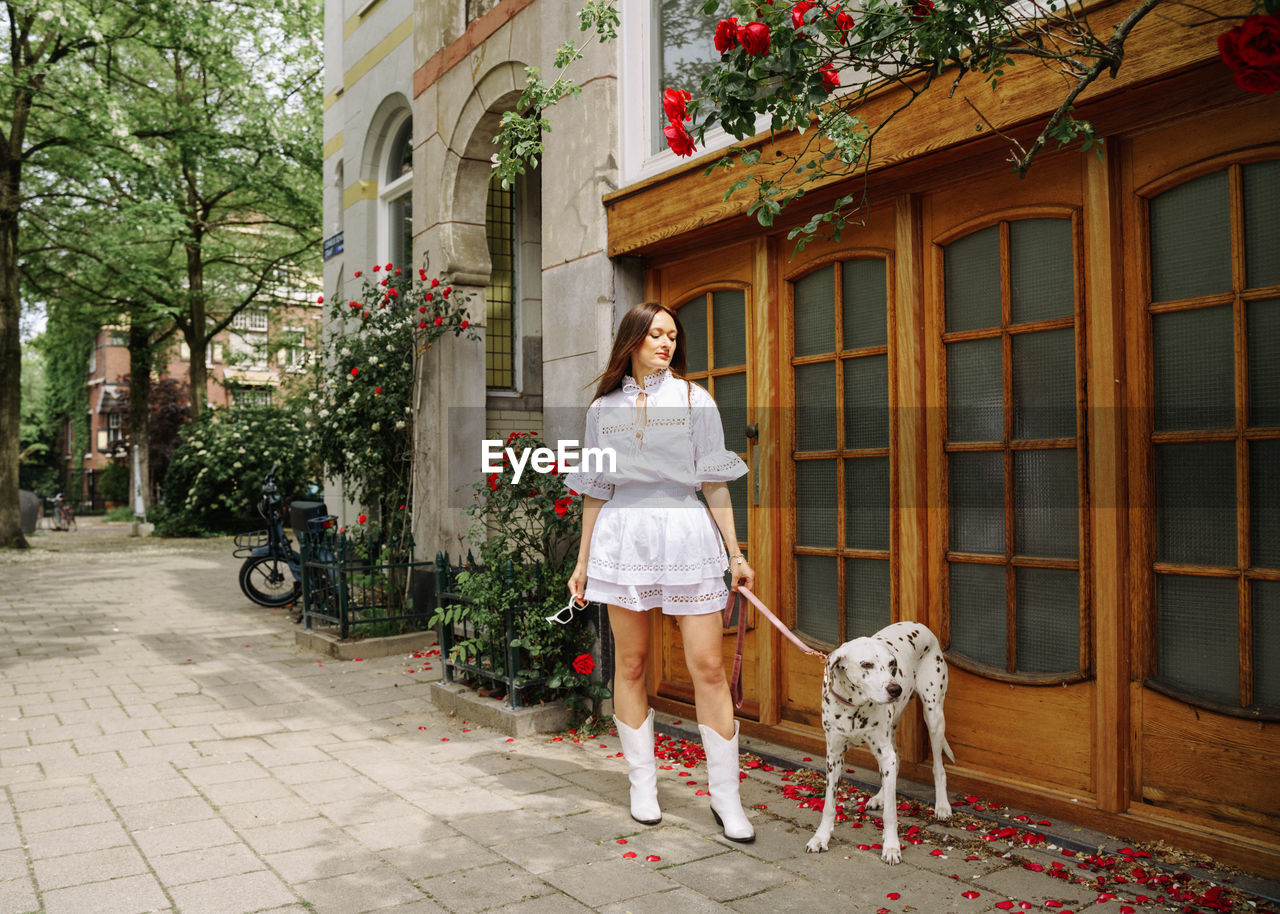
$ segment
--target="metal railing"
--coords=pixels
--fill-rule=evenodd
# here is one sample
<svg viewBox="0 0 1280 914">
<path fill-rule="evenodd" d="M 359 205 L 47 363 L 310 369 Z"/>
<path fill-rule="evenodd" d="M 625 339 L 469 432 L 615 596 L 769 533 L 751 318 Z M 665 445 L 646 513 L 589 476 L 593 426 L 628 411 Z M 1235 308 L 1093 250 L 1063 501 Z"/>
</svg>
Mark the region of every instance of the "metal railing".
<svg viewBox="0 0 1280 914">
<path fill-rule="evenodd" d="M 435 605 L 418 594 L 414 579 L 416 570 L 429 568 L 429 563 L 413 561 L 412 541 L 391 541 L 356 540 L 345 534 L 327 530 L 300 534 L 303 581 L 303 619 L 305 628 L 310 629 L 319 624 L 336 628 L 339 637 L 345 639 L 354 634 L 373 636 L 425 630 Z"/>
</svg>

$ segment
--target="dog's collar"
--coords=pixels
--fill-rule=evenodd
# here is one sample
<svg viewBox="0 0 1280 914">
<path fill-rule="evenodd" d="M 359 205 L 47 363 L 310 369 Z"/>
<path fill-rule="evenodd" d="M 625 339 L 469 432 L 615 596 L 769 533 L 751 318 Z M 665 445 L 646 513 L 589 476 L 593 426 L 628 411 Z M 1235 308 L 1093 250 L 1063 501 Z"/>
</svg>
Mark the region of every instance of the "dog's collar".
<svg viewBox="0 0 1280 914">
<path fill-rule="evenodd" d="M 845 706 L 852 708 L 856 708 L 860 706 L 838 694 L 830 681 L 829 667 L 824 667 L 824 691 L 833 698 Z"/>
</svg>

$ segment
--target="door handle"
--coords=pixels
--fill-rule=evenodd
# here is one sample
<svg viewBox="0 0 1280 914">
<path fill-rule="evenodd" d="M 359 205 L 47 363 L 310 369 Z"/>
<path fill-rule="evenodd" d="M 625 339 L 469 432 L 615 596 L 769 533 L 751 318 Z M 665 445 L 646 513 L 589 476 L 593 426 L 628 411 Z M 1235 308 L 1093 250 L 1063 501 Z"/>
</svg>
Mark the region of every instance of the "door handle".
<svg viewBox="0 0 1280 914">
<path fill-rule="evenodd" d="M 746 426 L 745 431 L 746 437 L 753 440 L 758 439 L 759 432 L 758 425 L 753 423 Z"/>
</svg>

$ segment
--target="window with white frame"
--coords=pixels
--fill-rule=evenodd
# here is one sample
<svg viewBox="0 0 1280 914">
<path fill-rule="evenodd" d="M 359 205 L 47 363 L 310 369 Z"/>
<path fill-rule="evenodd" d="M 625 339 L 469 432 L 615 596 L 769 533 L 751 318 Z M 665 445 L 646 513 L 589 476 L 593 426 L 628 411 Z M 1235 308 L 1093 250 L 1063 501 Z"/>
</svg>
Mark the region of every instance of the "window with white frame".
<svg viewBox="0 0 1280 914">
<path fill-rule="evenodd" d="M 412 222 L 412 165 L 413 151 L 412 118 L 407 115 L 388 132 L 392 139 L 384 149 L 383 182 L 379 197 L 382 210 L 379 229 L 379 250 L 385 253 L 386 259 L 397 266 L 408 267 L 412 258 L 413 227 Z"/>
<path fill-rule="evenodd" d="M 302 370 L 308 362 L 309 354 L 306 345 L 306 332 L 304 327 L 286 327 L 282 341 L 284 345 L 279 354 L 279 363 L 285 370 L 292 371 Z"/>
<path fill-rule="evenodd" d="M 268 328 L 268 315 L 266 309 L 246 309 L 235 315 L 232 321 L 232 329 L 265 332 Z"/>
<path fill-rule="evenodd" d="M 620 13 L 627 26 L 620 31 L 619 54 L 620 94 L 620 162 L 623 185 L 660 173 L 682 162 L 668 149 L 663 131 L 667 123 L 661 103 L 662 92 L 669 87 L 697 93 L 703 76 L 721 59 L 712 42 L 719 14 L 703 15 L 700 0 L 663 0 L 657 4 L 644 0 L 621 0 Z M 709 131 L 698 152 L 728 146 L 733 139 L 719 128 Z M 764 129 L 768 122 L 761 120 L 759 128 Z"/>
<path fill-rule="evenodd" d="M 262 409 L 271 407 L 273 388 L 264 386 L 255 386 L 251 387 L 235 387 L 232 392 L 233 400 L 233 408 L 238 409 Z"/>
</svg>

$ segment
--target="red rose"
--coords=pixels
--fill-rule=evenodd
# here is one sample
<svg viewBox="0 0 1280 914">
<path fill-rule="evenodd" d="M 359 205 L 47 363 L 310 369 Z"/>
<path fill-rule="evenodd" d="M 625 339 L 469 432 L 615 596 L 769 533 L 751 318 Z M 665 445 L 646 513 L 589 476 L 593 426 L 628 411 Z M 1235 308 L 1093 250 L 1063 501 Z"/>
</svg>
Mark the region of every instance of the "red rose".
<svg viewBox="0 0 1280 914">
<path fill-rule="evenodd" d="M 832 64 L 828 62 L 821 67 L 819 71 L 821 73 L 823 85 L 827 92 L 830 93 L 840 86 L 840 79 Z"/>
<path fill-rule="evenodd" d="M 555 513 L 559 516 L 563 517 L 567 512 L 572 503 L 572 497 L 562 497 L 555 500 L 554 507 Z"/>
<path fill-rule="evenodd" d="M 401 271 L 402 272 L 400 268 L 396 268 L 394 272 L 394 275 L 401 275 Z"/>
<path fill-rule="evenodd" d="M 440 282 L 439 278 L 433 278 L 431 281 L 431 285 L 433 288 L 439 286 Z"/>
<path fill-rule="evenodd" d="M 379 386 L 375 388 L 375 394 L 381 394 L 383 389 Z"/>
<path fill-rule="evenodd" d="M 835 17 L 836 25 L 840 33 L 840 40 L 842 44 L 847 42 L 848 34 L 854 27 L 855 21 L 851 14 L 841 11 Z"/>
<path fill-rule="evenodd" d="M 1246 66 L 1240 54 L 1239 45 L 1242 30 L 1242 26 L 1236 26 L 1219 36 L 1217 41 L 1221 57 L 1228 67 L 1234 71 L 1242 70 Z"/>
<path fill-rule="evenodd" d="M 443 323 L 443 316 L 437 316 L 434 321 L 435 326 L 441 326 Z"/>
<path fill-rule="evenodd" d="M 818 4 L 811 2 L 798 2 L 792 8 L 791 12 L 793 27 L 798 29 L 805 24 L 805 14 Z"/>
<path fill-rule="evenodd" d="M 590 675 L 594 670 L 594 660 L 590 654 L 584 653 L 574 659 L 572 665 L 574 670 L 583 675 Z"/>
<path fill-rule="evenodd" d="M 568 490 L 571 496 L 576 497 L 579 493 L 571 489 Z"/>
<path fill-rule="evenodd" d="M 420 281 L 426 281 L 426 276 L 425 269 L 420 268 L 418 272 L 419 272 Z"/>
<path fill-rule="evenodd" d="M 424 301 L 432 301 L 434 297 L 434 293 L 430 292 L 426 292 L 424 296 Z"/>
<path fill-rule="evenodd" d="M 718 21 L 714 38 L 715 49 L 723 55 L 738 45 L 738 21 L 736 16 Z"/>
<path fill-rule="evenodd" d="M 393 288 L 388 289 L 388 295 L 391 297 L 398 298 L 398 292 Z"/>
<path fill-rule="evenodd" d="M 769 27 L 763 22 L 754 21 L 744 26 L 740 26 L 738 30 L 738 41 L 749 55 L 762 55 L 768 53 L 770 46 L 770 36 Z"/>
<path fill-rule="evenodd" d="M 469 325 L 469 321 L 465 320 L 463 320 L 460 325 L 461 330 L 462 329 L 466 329 Z"/>
<path fill-rule="evenodd" d="M 696 150 L 693 139 L 685 129 L 682 123 L 671 123 L 663 131 L 667 139 L 668 145 L 677 156 L 691 156 Z"/>
<path fill-rule="evenodd" d="M 451 286 L 447 286 L 443 291 L 442 294 L 446 299 L 450 295 L 452 290 Z"/>
<path fill-rule="evenodd" d="M 349 306 L 353 309 L 360 309 L 360 303 L 353 300 L 349 302 Z"/>
<path fill-rule="evenodd" d="M 499 473 L 493 473 L 488 476 L 487 479 L 488 484 L 491 491 L 495 491 L 499 488 L 498 477 Z"/>
<path fill-rule="evenodd" d="M 319 295 L 317 299 L 317 303 L 319 304 L 323 304 L 324 299 L 323 295 Z"/>
<path fill-rule="evenodd" d="M 359 371 L 358 367 L 353 367 L 350 371 L 350 376 L 353 378 L 357 376 Z"/>
<path fill-rule="evenodd" d="M 686 90 L 666 89 L 663 95 L 663 108 L 670 123 L 679 123 L 689 119 L 686 108 L 686 102 L 691 99 L 691 94 Z"/>
<path fill-rule="evenodd" d="M 388 263 L 385 267 L 384 269 L 388 271 L 392 270 L 394 264 Z"/>
<path fill-rule="evenodd" d="M 1247 17 L 1242 24 L 1238 47 L 1239 55 L 1247 66 L 1258 68 L 1269 68 L 1280 67 L 1280 14 L 1273 14 L 1267 15 L 1255 15 Z"/>
<path fill-rule="evenodd" d="M 356 278 L 360 277 L 362 275 L 362 271 L 358 270 L 354 272 L 353 277 Z"/>
<path fill-rule="evenodd" d="M 1243 90 L 1259 94 L 1272 94 L 1280 89 L 1280 70 L 1255 68 L 1247 68 L 1236 72 L 1235 81 Z"/>
<path fill-rule="evenodd" d="M 910 16 L 913 21 L 919 22 L 930 16 L 934 10 L 934 4 L 933 0 L 914 0 L 910 7 Z"/>
<path fill-rule="evenodd" d="M 427 325 L 425 321 L 421 321 L 418 325 L 419 329 L 424 329 Z"/>
<path fill-rule="evenodd" d="M 425 306 L 420 306 L 418 310 L 419 310 L 419 313 L 425 313 L 427 309 L 426 308 Z"/>
<path fill-rule="evenodd" d="M 372 272 L 377 272 L 381 270 L 381 266 L 377 264 L 375 264 L 372 268 Z"/>
<path fill-rule="evenodd" d="M 364 514 L 358 515 L 358 523 L 364 525 L 368 517 Z"/>
</svg>

